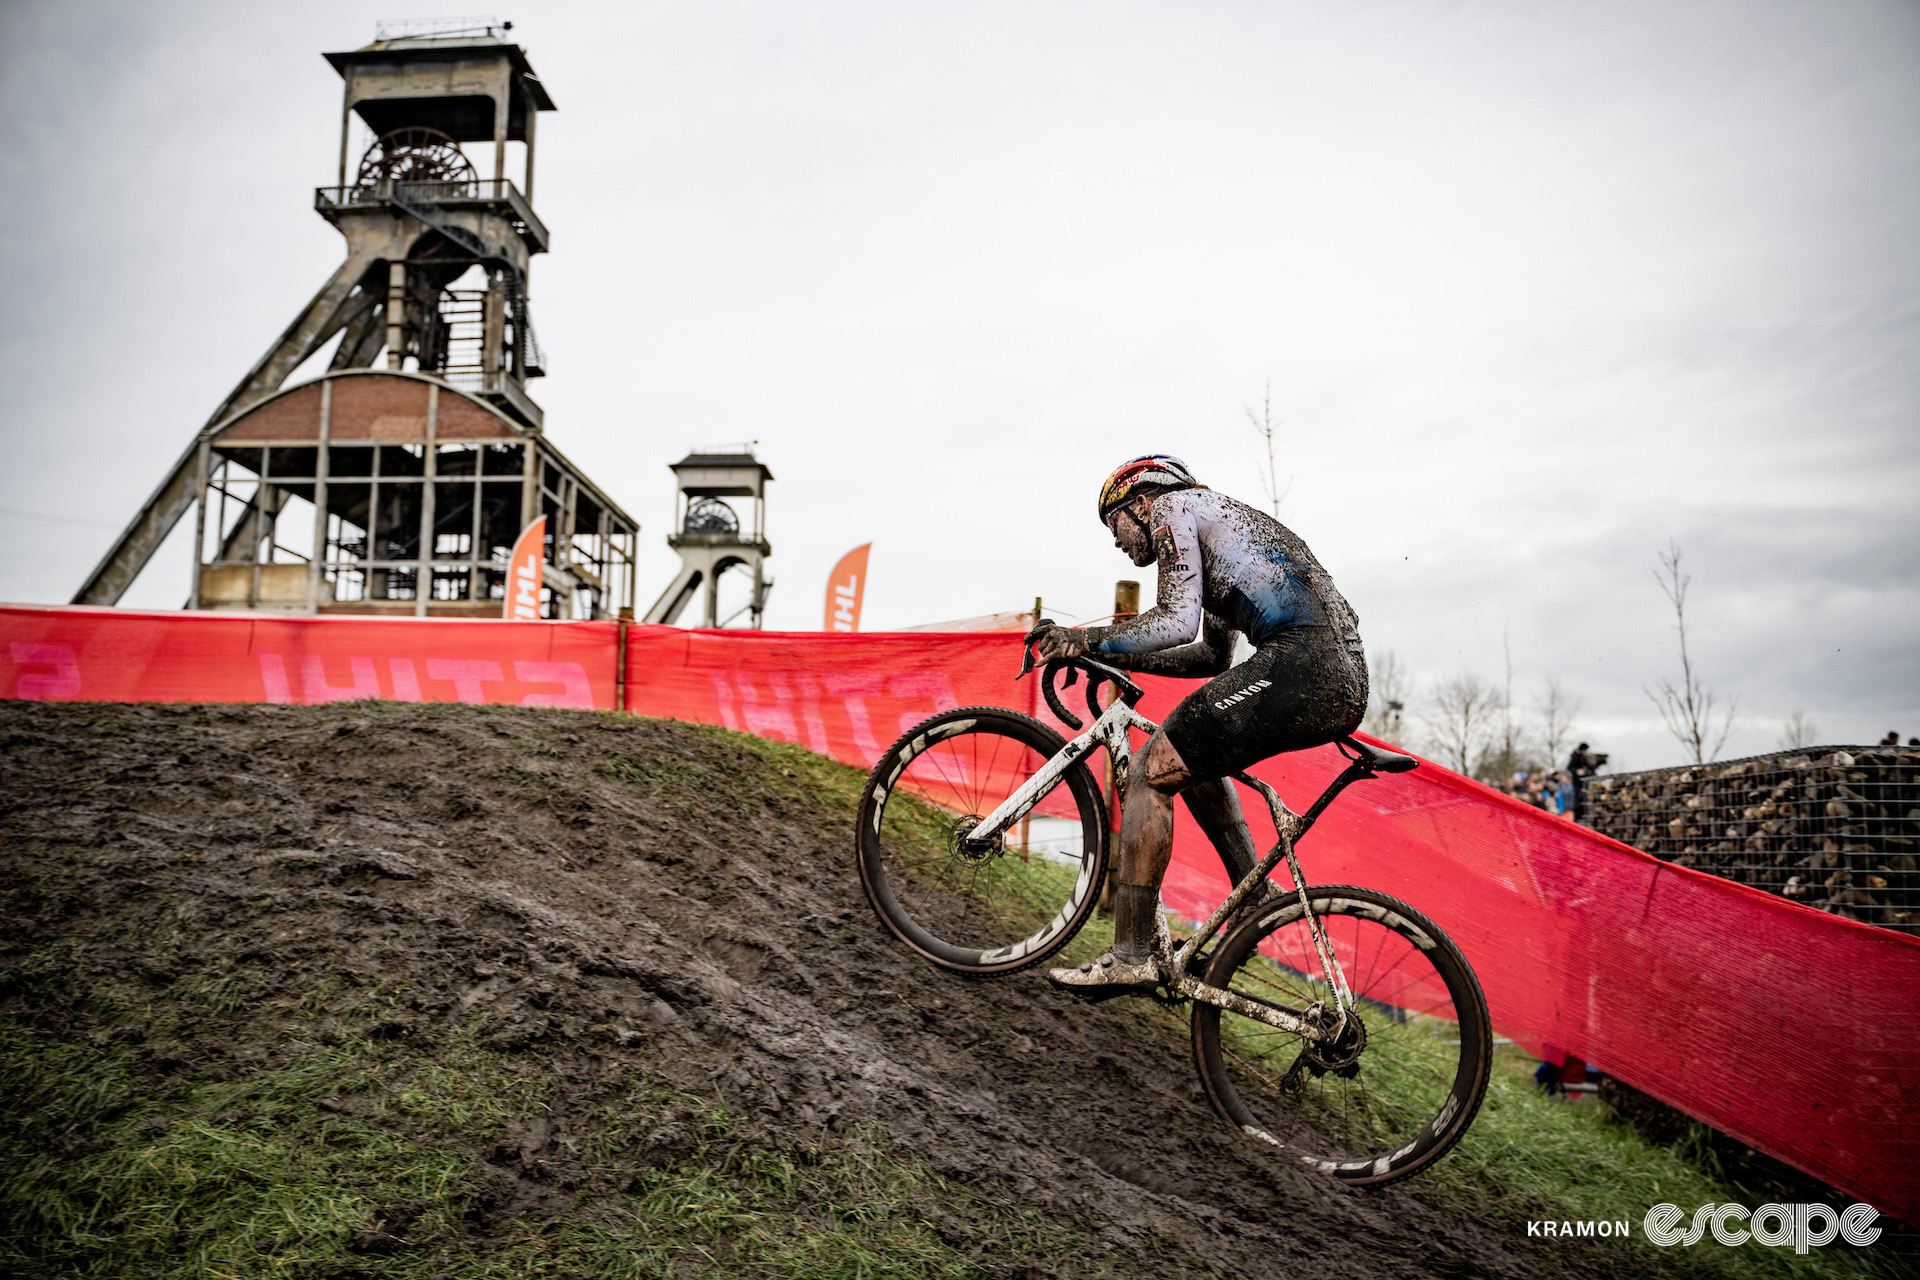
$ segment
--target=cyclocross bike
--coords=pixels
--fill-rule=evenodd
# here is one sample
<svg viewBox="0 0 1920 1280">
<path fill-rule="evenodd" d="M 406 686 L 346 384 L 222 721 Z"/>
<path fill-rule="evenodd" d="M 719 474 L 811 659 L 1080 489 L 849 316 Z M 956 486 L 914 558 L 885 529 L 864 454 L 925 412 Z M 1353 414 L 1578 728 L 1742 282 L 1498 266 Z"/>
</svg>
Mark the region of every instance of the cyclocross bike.
<svg viewBox="0 0 1920 1280">
<path fill-rule="evenodd" d="M 1337 745 L 1350 763 L 1302 815 L 1292 812 L 1273 788 L 1243 772 L 1232 776 L 1265 798 L 1279 836 L 1273 848 L 1188 937 L 1176 939 L 1160 914 L 1155 945 L 1164 1001 L 1192 1003 L 1191 1040 L 1196 1065 L 1214 1110 L 1250 1139 L 1352 1184 L 1382 1184 L 1422 1171 L 1452 1148 L 1469 1126 L 1485 1094 L 1493 1054 L 1490 1021 L 1479 983 L 1458 948 L 1430 919 L 1395 898 L 1363 887 L 1306 885 L 1294 847 L 1342 790 L 1355 781 L 1417 768 L 1417 760 L 1343 737 Z M 1105 798 L 1086 761 L 1097 746 L 1107 748 L 1113 777 L 1123 786 L 1132 752 L 1130 729 L 1150 734 L 1158 727 L 1134 709 L 1144 691 L 1119 670 L 1085 657 L 1045 663 L 1040 686 L 1056 717 L 1077 730 L 1083 722 L 1063 705 L 1054 685 L 1063 671 L 1069 688 L 1084 671 L 1090 726 L 1070 743 L 1034 717 L 991 706 L 940 713 L 909 729 L 876 763 L 860 800 L 856 843 L 864 893 L 889 931 L 927 961 L 964 976 L 998 976 L 1036 966 L 1068 945 L 1096 910 L 1108 864 L 1110 831 Z M 1284 860 L 1292 881 L 1285 889 L 1268 878 Z M 1104 684 L 1115 691 L 1105 708 L 1096 696 Z M 1020 675 L 1035 665 L 1029 648 Z"/>
</svg>

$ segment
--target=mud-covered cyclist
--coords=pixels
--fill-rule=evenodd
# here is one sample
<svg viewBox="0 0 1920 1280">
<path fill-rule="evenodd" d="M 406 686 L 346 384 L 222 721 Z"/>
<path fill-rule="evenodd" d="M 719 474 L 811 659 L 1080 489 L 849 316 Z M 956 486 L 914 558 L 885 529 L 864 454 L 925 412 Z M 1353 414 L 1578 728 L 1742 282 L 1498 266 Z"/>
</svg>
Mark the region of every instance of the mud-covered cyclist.
<svg viewBox="0 0 1920 1280">
<path fill-rule="evenodd" d="M 1253 869 L 1258 856 L 1229 775 L 1277 753 L 1328 743 L 1358 728 L 1367 704 L 1367 671 L 1355 614 L 1302 540 L 1271 516 L 1199 484 L 1184 464 L 1169 455 L 1147 455 L 1125 463 L 1108 477 L 1100 493 L 1099 514 L 1118 546 L 1137 566 L 1158 565 L 1156 606 L 1116 626 L 1079 629 L 1045 626 L 1029 637 L 1044 659 L 1094 655 L 1113 666 L 1151 674 L 1213 678 L 1181 701 L 1129 767 L 1114 876 L 1115 943 L 1111 951 L 1086 965 L 1048 971 L 1054 985 L 1091 998 L 1151 991 L 1161 979 L 1152 953 L 1159 887 L 1171 857 L 1174 796 L 1181 795 L 1236 882 Z M 1253 656 L 1233 666 L 1236 632 L 1254 646 Z"/>
</svg>

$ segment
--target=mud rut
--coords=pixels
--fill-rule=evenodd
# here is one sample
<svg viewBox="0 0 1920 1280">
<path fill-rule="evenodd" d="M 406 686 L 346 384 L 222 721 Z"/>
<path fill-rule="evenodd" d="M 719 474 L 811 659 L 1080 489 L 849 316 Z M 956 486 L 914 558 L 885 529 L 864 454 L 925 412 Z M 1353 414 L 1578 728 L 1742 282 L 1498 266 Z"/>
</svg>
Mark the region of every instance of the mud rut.
<svg viewBox="0 0 1920 1280">
<path fill-rule="evenodd" d="M 1176 1015 L 1150 1006 L 1071 1007 L 1030 973 L 990 982 L 963 982 L 916 961 L 889 940 L 862 901 L 849 849 L 851 806 L 807 793 L 791 770 L 728 734 L 630 717 L 508 708 L 56 706 L 0 703 L 0 835 L 11 885 L 52 873 L 78 882 L 78 893 L 6 923 L 5 966 L 51 938 L 170 909 L 237 955 L 269 956 L 290 990 L 345 972 L 423 993 L 386 1034 L 417 1037 L 480 1009 L 493 1015 L 495 1047 L 539 1052 L 556 1080 L 553 1110 L 479 1154 L 494 1221 L 559 1209 L 577 1129 L 613 1066 L 636 1065 L 745 1114 L 766 1144 L 792 1150 L 861 1124 L 878 1124 L 947 1179 L 1044 1209 L 1050 1219 L 1106 1242 L 1119 1274 L 1261 1276 L 1535 1276 L 1581 1274 L 1621 1259 L 1561 1250 L 1446 1207 L 1419 1187 L 1353 1191 L 1242 1146 L 1204 1104 Z M 259 1056 L 241 1028 L 195 1045 L 203 1058 Z M 979 1258 L 988 1274 L 1024 1274 L 1017 1258 Z"/>
</svg>

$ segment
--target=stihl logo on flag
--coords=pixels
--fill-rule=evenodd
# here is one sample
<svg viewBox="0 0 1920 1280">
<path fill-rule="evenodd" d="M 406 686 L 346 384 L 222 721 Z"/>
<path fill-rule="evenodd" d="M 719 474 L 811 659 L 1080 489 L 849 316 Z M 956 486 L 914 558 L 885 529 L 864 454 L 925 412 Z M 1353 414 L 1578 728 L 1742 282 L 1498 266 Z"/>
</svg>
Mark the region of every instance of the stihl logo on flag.
<svg viewBox="0 0 1920 1280">
<path fill-rule="evenodd" d="M 855 548 L 844 555 L 830 574 L 826 596 L 823 630 L 838 632 L 857 632 L 862 606 L 870 542 Z"/>
<path fill-rule="evenodd" d="M 504 620 L 538 620 L 541 616 L 541 587 L 544 575 L 544 544 L 547 518 L 543 515 L 537 518 L 524 530 L 515 543 L 509 562 L 506 597 L 502 615 Z"/>
</svg>

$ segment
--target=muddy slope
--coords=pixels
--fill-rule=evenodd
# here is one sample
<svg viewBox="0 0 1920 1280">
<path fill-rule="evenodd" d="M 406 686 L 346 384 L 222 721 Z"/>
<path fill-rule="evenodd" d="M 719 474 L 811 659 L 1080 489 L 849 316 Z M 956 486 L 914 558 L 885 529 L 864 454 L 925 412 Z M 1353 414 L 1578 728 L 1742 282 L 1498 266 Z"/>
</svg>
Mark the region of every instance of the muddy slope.
<svg viewBox="0 0 1920 1280">
<path fill-rule="evenodd" d="M 1051 1220 L 1100 1244 L 1085 1273 L 1168 1276 L 1549 1276 L 1620 1261 L 1589 1249 L 1569 1255 L 1437 1205 L 1419 1188 L 1353 1192 L 1242 1147 L 1204 1105 L 1174 1017 L 1154 1008 L 1066 1006 L 1034 974 L 988 983 L 956 981 L 891 946 L 861 900 L 848 849 L 852 781 L 842 770 L 713 730 L 608 715 L 501 708 L 56 706 L 0 703 L 0 835 L 8 897 L 4 967 L 60 937 L 183 919 L 198 942 L 165 955 L 128 948 L 126 981 L 170 982 L 180 966 L 267 965 L 289 991 L 336 978 L 410 993 L 382 1034 L 428 1043 L 448 1025 L 485 1013 L 491 1047 L 534 1057 L 555 1080 L 550 1112 L 473 1157 L 493 1191 L 475 1238 L 512 1216 L 593 1212 L 621 1194 L 582 1162 L 610 1068 L 631 1063 L 746 1115 L 767 1146 L 795 1150 L 874 1124 L 954 1185 L 1043 1208 Z M 208 1020 L 153 1069 L 242 1071 L 285 1050 L 258 1035 L 244 1007 Z M 1033 1274 L 1038 1265 L 1003 1249 L 978 1259 L 987 1274 Z M 12 983 L 0 1017 L 38 1017 Z"/>
</svg>

